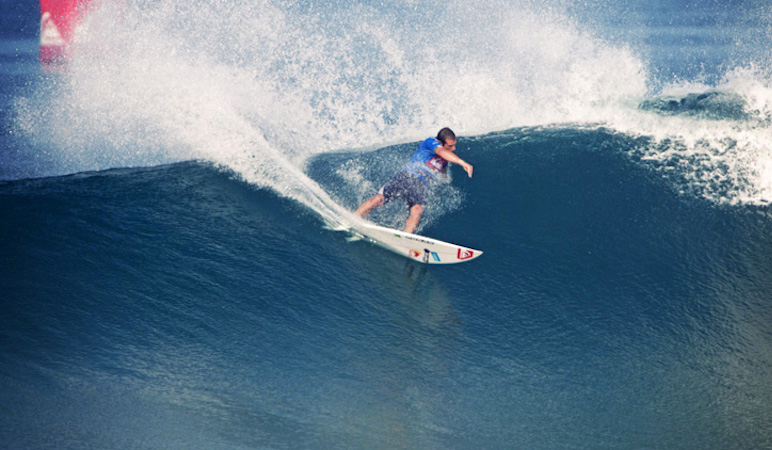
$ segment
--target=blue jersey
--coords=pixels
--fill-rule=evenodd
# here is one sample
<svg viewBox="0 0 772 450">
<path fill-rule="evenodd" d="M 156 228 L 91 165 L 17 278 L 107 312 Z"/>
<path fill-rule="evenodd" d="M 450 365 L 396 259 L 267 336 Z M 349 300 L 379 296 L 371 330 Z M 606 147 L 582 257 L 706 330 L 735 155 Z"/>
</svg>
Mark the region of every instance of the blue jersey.
<svg viewBox="0 0 772 450">
<path fill-rule="evenodd" d="M 448 162 L 440 156 L 435 153 L 435 149 L 442 144 L 437 138 L 429 138 L 422 142 L 413 154 L 404 169 L 404 171 L 419 178 L 424 181 L 428 182 L 435 179 L 437 174 L 447 167 Z"/>
</svg>

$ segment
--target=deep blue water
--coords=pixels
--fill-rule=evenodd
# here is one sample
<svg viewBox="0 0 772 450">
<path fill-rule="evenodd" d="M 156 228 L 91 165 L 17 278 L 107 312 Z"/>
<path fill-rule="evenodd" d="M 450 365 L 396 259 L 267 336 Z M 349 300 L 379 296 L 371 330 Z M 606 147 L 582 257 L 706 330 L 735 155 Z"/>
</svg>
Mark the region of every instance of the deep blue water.
<svg viewBox="0 0 772 450">
<path fill-rule="evenodd" d="M 66 70 L 43 71 L 36 60 L 35 10 L 3 0 L 2 23 L 15 23 L 0 38 L 0 448 L 679 448 L 772 449 L 772 162 L 767 51 L 762 44 L 770 29 L 770 7 L 752 2 L 552 3 L 545 9 L 517 1 L 498 23 L 499 2 L 377 6 L 364 1 L 346 9 L 308 3 L 263 2 L 259 7 L 200 2 L 175 6 L 161 1 L 95 17 L 90 30 L 115 30 L 116 42 L 98 33 L 82 37 L 82 54 Z M 452 184 L 436 187 L 419 233 L 486 251 L 477 261 L 453 266 L 425 267 L 331 229 L 338 212 L 329 199 L 351 211 L 400 167 L 421 137 L 447 124 L 460 134 L 458 153 L 476 167 L 472 180 L 452 166 Z M 432 55 L 412 39 L 424 33 L 414 21 L 436 11 L 472 22 L 489 20 L 494 31 L 474 31 L 460 51 L 443 39 L 432 43 L 471 63 L 426 81 L 411 52 Z M 372 221 L 399 228 L 406 213 L 397 202 L 374 212 Z M 184 39 L 214 24 L 217 31 L 201 42 Z M 118 53 L 88 52 L 104 42 L 123 45 Z M 307 31 L 336 18 L 306 41 L 288 22 Z M 162 26 L 171 11 L 186 18 L 170 30 Z M 496 39 L 509 28 L 526 29 L 516 40 Z M 444 82 L 455 95 L 438 99 L 435 87 Z M 545 32 L 555 39 L 527 41 L 525 34 Z M 342 32 L 349 20 L 371 26 Z M 487 56 L 517 55 L 516 65 Z M 515 84 L 501 68 L 519 71 Z"/>
</svg>

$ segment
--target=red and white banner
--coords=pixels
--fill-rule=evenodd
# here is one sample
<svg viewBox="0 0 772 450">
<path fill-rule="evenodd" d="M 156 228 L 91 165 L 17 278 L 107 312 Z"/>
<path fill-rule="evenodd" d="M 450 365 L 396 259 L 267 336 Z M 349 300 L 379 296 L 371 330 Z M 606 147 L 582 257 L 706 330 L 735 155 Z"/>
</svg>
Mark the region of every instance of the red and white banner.
<svg viewBox="0 0 772 450">
<path fill-rule="evenodd" d="M 45 64 L 63 62 L 67 55 L 67 48 L 72 39 L 79 20 L 84 11 L 87 0 L 40 0 L 41 12 L 40 47 L 40 60 Z"/>
</svg>

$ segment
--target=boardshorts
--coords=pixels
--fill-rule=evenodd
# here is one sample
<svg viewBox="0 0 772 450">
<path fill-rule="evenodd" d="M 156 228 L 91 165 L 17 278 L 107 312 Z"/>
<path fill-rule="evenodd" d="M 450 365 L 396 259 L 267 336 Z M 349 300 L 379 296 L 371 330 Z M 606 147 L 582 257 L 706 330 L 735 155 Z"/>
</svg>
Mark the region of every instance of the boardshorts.
<svg viewBox="0 0 772 450">
<path fill-rule="evenodd" d="M 385 204 L 394 198 L 402 198 L 407 204 L 409 209 L 416 205 L 424 205 L 427 186 L 426 182 L 415 176 L 405 172 L 401 171 L 385 184 L 378 192 L 385 197 Z"/>
</svg>

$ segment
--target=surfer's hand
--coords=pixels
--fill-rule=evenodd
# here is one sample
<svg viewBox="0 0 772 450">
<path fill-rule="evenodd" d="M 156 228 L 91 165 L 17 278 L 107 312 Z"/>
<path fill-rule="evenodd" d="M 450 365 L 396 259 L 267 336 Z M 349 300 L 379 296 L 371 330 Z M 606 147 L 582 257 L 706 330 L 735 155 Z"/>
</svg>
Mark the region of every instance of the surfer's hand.
<svg viewBox="0 0 772 450">
<path fill-rule="evenodd" d="M 462 166 L 463 168 L 471 179 L 473 172 L 473 167 L 471 164 L 465 163 Z"/>
</svg>

